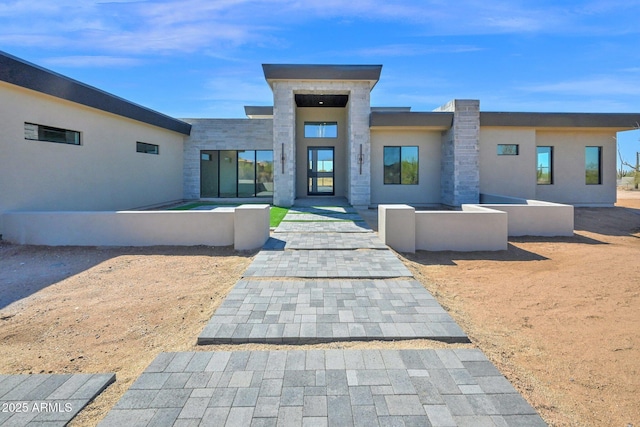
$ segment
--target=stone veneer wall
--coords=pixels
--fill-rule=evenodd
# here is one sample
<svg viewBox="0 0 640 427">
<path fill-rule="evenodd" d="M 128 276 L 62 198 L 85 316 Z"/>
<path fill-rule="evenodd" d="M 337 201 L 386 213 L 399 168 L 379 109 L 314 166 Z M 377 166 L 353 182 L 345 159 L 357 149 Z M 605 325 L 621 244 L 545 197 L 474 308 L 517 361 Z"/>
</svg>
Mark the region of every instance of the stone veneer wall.
<svg viewBox="0 0 640 427">
<path fill-rule="evenodd" d="M 317 94 L 348 94 L 349 98 L 347 119 L 348 123 L 347 151 L 350 155 L 347 164 L 349 168 L 347 183 L 347 192 L 350 203 L 357 206 L 368 206 L 370 202 L 370 138 L 369 125 L 371 85 L 367 82 L 353 81 L 275 81 L 272 86 L 274 98 L 273 143 L 275 165 L 274 188 L 274 204 L 281 206 L 291 206 L 296 198 L 295 189 L 296 163 L 296 140 L 295 129 L 296 107 L 294 99 L 294 93 Z M 363 156 L 362 174 L 358 160 L 361 144 Z M 280 162 L 283 145 L 285 161 L 284 174 Z"/>
<path fill-rule="evenodd" d="M 184 199 L 200 199 L 200 150 L 273 150 L 273 120 L 269 119 L 182 119 L 192 125 L 191 135 L 184 142 Z M 279 171 L 279 158 L 274 151 L 274 170 Z"/>
<path fill-rule="evenodd" d="M 479 100 L 454 100 L 433 111 L 445 111 L 454 113 L 453 126 L 443 134 L 442 140 L 441 161 L 441 203 L 446 205 L 455 206 L 478 203 L 479 199 L 479 131 L 480 127 L 479 116 Z"/>
<path fill-rule="evenodd" d="M 368 207 L 371 200 L 371 164 L 370 115 L 370 85 L 366 82 L 350 83 L 352 89 L 348 105 L 349 137 L 347 142 L 350 158 L 347 164 L 350 169 L 347 190 L 349 197 L 349 202 L 354 206 Z M 362 145 L 362 164 L 359 164 L 360 149 Z"/>
<path fill-rule="evenodd" d="M 272 145 L 274 152 L 274 194 L 273 201 L 274 205 L 288 207 L 293 205 L 295 198 L 295 180 L 296 176 L 295 163 L 296 155 L 295 132 L 295 107 L 294 94 L 291 82 L 273 82 L 274 103 L 273 114 Z"/>
</svg>

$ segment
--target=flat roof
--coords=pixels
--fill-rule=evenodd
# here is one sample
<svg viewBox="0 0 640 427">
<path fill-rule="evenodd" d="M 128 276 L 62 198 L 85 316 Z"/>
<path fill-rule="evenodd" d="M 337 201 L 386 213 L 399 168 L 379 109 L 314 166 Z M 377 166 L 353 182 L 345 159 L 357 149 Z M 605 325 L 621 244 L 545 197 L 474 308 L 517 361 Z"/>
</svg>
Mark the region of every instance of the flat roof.
<svg viewBox="0 0 640 427">
<path fill-rule="evenodd" d="M 389 111 L 372 111 L 370 115 L 370 127 L 428 127 L 442 129 L 448 129 L 452 127 L 454 114 L 451 112 L 407 112 L 403 111 L 399 112 Z"/>
<path fill-rule="evenodd" d="M 580 127 L 603 128 L 632 129 L 636 127 L 640 121 L 640 113 L 542 113 L 520 112 L 480 112 L 480 126 L 529 127 L 537 127 L 535 128 L 547 127 L 580 128 Z"/>
<path fill-rule="evenodd" d="M 86 106 L 186 135 L 190 134 L 191 128 L 190 124 L 131 102 L 91 86 L 28 62 L 0 50 L 0 80 L 18 86 Z"/>
<path fill-rule="evenodd" d="M 245 106 L 244 108 L 246 116 L 250 118 L 273 118 L 273 106 Z"/>
<path fill-rule="evenodd" d="M 266 81 L 270 82 L 274 80 L 339 80 L 368 81 L 372 83 L 371 87 L 375 86 L 380 77 L 382 65 L 346 65 L 316 64 L 264 64 L 262 65 Z"/>
</svg>

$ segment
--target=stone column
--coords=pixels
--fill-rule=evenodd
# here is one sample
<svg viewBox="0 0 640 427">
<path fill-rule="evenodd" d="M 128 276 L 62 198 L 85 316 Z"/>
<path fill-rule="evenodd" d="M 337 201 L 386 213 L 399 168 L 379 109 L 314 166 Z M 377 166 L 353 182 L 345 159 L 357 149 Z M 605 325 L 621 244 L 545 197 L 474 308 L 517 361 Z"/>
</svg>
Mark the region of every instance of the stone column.
<svg viewBox="0 0 640 427">
<path fill-rule="evenodd" d="M 295 106 L 293 89 L 288 82 L 273 82 L 274 99 L 273 122 L 274 180 L 274 191 L 273 202 L 275 206 L 291 207 L 295 200 L 295 178 L 296 174 L 295 165 L 296 154 L 295 133 Z"/>
<path fill-rule="evenodd" d="M 370 128 L 369 124 L 370 114 L 370 85 L 365 82 L 352 83 L 348 108 L 348 114 L 349 130 L 347 143 L 349 156 L 348 163 L 348 195 L 349 201 L 353 206 L 368 207 L 370 203 L 370 193 L 371 177 L 370 156 L 371 152 L 370 141 Z"/>
<path fill-rule="evenodd" d="M 441 203 L 452 206 L 458 206 L 465 204 L 479 203 L 479 132 L 480 128 L 479 111 L 479 100 L 454 100 L 433 111 L 445 111 L 454 112 L 453 127 L 444 133 L 442 139 L 441 164 Z"/>
</svg>

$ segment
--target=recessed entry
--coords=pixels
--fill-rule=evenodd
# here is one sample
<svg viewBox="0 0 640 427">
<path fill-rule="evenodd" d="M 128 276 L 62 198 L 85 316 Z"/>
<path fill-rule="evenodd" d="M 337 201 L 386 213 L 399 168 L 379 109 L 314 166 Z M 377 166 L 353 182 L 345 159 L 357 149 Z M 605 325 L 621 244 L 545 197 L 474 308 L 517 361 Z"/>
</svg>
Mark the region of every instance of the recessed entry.
<svg viewBox="0 0 640 427">
<path fill-rule="evenodd" d="M 297 107 L 323 107 L 344 108 L 348 101 L 348 95 L 330 95 L 308 94 L 295 94 L 295 100 Z"/>
</svg>

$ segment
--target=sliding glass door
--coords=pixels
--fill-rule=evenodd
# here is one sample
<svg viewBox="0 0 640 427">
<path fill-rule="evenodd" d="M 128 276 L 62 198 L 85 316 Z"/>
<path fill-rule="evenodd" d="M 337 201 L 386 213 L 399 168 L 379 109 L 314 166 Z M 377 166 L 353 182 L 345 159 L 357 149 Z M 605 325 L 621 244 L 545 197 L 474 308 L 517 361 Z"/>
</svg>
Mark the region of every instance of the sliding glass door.
<svg viewBox="0 0 640 427">
<path fill-rule="evenodd" d="M 232 198 L 273 197 L 273 150 L 202 150 L 200 158 L 200 193 L 202 198 Z"/>
</svg>

